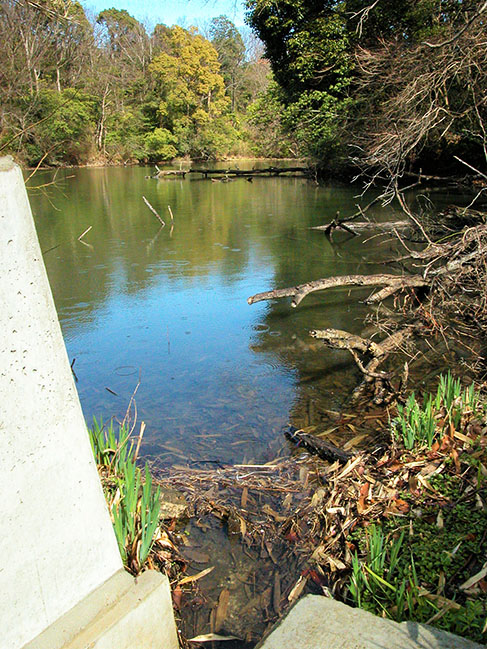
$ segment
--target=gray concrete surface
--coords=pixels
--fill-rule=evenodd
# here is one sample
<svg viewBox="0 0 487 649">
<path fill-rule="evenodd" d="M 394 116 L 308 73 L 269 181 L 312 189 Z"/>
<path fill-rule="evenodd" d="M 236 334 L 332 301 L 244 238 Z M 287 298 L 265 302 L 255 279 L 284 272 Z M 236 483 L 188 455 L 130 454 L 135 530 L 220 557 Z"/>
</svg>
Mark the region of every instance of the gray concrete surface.
<svg viewBox="0 0 487 649">
<path fill-rule="evenodd" d="M 99 479 L 44 265 L 21 172 L 7 157 L 0 160 L 0 519 L 0 649 L 20 649 L 122 569 L 121 559 Z M 145 610 L 148 629 L 155 633 L 151 620 L 161 621 L 160 614 L 149 611 L 151 602 L 162 607 L 168 617 L 164 625 L 175 625 L 163 587 L 132 592 L 132 584 L 124 601 L 128 621 L 132 613 L 129 603 Z M 150 643 L 136 645 L 142 649 L 157 646 Z"/>
<path fill-rule="evenodd" d="M 178 649 L 179 645 L 172 610 L 172 603 L 168 579 L 159 572 L 148 571 L 135 579 L 126 572 L 122 570 L 106 582 L 27 645 L 23 649 Z"/>
<path fill-rule="evenodd" d="M 426 625 L 409 622 L 397 623 L 377 617 L 363 610 L 355 609 L 331 599 L 320 596 L 308 595 L 299 601 L 290 611 L 284 619 L 256 649 L 482 649 L 482 646 Z"/>
</svg>

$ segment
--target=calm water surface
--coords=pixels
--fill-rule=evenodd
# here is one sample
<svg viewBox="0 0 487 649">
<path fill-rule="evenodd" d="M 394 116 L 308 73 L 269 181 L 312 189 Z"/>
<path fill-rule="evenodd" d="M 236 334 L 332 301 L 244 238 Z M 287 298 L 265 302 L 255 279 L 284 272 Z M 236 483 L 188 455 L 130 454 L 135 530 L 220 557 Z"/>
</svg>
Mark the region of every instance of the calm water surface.
<svg viewBox="0 0 487 649">
<path fill-rule="evenodd" d="M 42 248 L 69 355 L 74 364 L 81 402 L 88 423 L 94 417 L 122 417 L 140 377 L 136 398 L 138 422 L 146 421 L 145 452 L 165 463 L 180 463 L 183 459 L 234 462 L 266 461 L 287 448 L 281 430 L 289 423 L 299 426 L 319 423 L 324 413 L 340 408 L 357 382 L 356 372 L 346 352 L 327 350 L 307 335 L 310 328 L 336 327 L 360 334 L 365 309 L 359 302 L 369 291 L 340 289 L 310 296 L 295 310 L 287 299 L 248 305 L 246 297 L 261 291 L 284 287 L 335 274 L 384 272 L 382 261 L 391 257 L 392 249 L 388 239 L 338 236 L 332 246 L 321 232 L 309 228 L 331 221 L 338 209 L 344 215 L 355 212 L 357 189 L 339 185 L 318 186 L 301 178 L 256 178 L 250 183 L 241 178 L 225 185 L 191 176 L 183 180 L 147 180 L 150 168 L 97 168 L 66 170 L 57 174 L 55 185 L 31 191 L 31 201 Z M 142 201 L 144 195 L 168 223 L 164 229 Z M 371 218 L 391 219 L 392 208 L 371 210 Z M 33 184 L 48 182 L 53 174 L 37 175 Z M 93 226 L 80 243 L 77 238 L 89 226 Z M 175 219 L 172 228 L 167 206 L 171 206 Z"/>
</svg>

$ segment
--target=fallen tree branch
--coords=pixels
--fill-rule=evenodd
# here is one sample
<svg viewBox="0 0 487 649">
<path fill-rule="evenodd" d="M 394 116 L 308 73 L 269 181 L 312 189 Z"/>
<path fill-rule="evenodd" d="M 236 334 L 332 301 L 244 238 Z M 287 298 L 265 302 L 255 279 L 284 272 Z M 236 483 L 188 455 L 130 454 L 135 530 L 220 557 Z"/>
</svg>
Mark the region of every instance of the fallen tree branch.
<svg viewBox="0 0 487 649">
<path fill-rule="evenodd" d="M 368 384 L 375 383 L 375 403 L 383 402 L 386 382 L 393 377 L 391 373 L 377 371 L 380 365 L 385 361 L 389 354 L 397 350 L 414 333 L 416 326 L 410 325 L 392 334 L 379 343 L 361 337 L 342 330 L 331 329 L 319 330 L 313 330 L 308 333 L 313 337 L 322 340 L 328 346 L 339 349 L 344 349 L 350 352 L 358 368 L 364 376 L 363 383 L 354 390 L 353 398 L 359 398 Z M 358 352 L 364 355 L 372 356 L 368 363 L 359 357 Z"/>
<path fill-rule="evenodd" d="M 330 443 L 325 441 L 318 437 L 293 428 L 291 427 L 290 429 L 285 431 L 285 435 L 292 441 L 297 444 L 305 447 L 308 451 L 317 455 L 323 459 L 332 462 L 337 460 L 342 463 L 346 463 L 350 459 L 351 455 L 347 452 Z"/>
<path fill-rule="evenodd" d="M 165 223 L 158 213 L 152 206 L 149 202 L 145 197 L 146 196 L 142 196 L 143 200 L 147 206 L 154 214 L 160 222 L 163 227 L 165 227 Z"/>
<path fill-rule="evenodd" d="M 374 353 L 372 350 L 376 347 L 376 343 L 369 340 L 342 330 L 333 329 L 320 330 L 310 330 L 309 335 L 317 339 L 323 340 L 324 343 L 335 348 L 360 351 L 361 353 L 365 353 L 369 352 Z"/>
<path fill-rule="evenodd" d="M 386 232 L 394 232 L 397 230 L 406 230 L 412 228 L 411 222 L 403 220 L 401 221 L 381 223 L 373 222 L 362 222 L 348 223 L 345 221 L 334 222 L 331 224 L 319 226 L 314 226 L 310 229 L 317 230 L 324 230 L 325 232 L 329 232 L 331 225 L 345 229 L 353 234 L 359 234 L 363 232 L 376 231 L 376 230 Z"/>
<path fill-rule="evenodd" d="M 353 275 L 337 276 L 316 280 L 300 285 L 283 289 L 277 289 L 253 295 L 247 301 L 249 305 L 261 301 L 286 297 L 293 297 L 291 304 L 293 308 L 297 307 L 300 303 L 309 293 L 330 288 L 349 286 L 383 286 L 388 289 L 388 296 L 405 288 L 409 288 L 422 287 L 428 285 L 427 281 L 419 275 L 411 276 L 401 276 L 385 274 L 379 274 L 370 276 L 358 275 Z M 365 301 L 369 304 L 377 301 L 374 294 Z"/>
</svg>

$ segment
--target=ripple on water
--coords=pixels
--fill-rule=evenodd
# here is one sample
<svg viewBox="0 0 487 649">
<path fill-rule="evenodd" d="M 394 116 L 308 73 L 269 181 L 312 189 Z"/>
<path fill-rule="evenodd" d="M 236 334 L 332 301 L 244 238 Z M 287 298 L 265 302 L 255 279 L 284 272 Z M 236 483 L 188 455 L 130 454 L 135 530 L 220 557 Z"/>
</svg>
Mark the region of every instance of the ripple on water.
<svg viewBox="0 0 487 649">
<path fill-rule="evenodd" d="M 270 328 L 269 325 L 268 325 L 264 323 L 257 323 L 252 326 L 252 328 L 253 330 L 259 332 L 268 332 Z"/>
<path fill-rule="evenodd" d="M 116 368 L 115 368 L 114 372 L 119 376 L 130 376 L 138 372 L 137 367 L 136 367 L 132 365 L 126 365 L 124 366 L 120 366 Z"/>
</svg>

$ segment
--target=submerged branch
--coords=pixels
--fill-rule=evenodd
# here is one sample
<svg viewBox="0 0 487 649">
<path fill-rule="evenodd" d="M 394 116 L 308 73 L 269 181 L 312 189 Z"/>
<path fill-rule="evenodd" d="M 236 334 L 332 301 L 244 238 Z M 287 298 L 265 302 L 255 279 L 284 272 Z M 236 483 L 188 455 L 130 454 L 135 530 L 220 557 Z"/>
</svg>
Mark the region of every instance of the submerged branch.
<svg viewBox="0 0 487 649">
<path fill-rule="evenodd" d="M 318 437 L 304 432 L 304 431 L 292 429 L 285 432 L 286 436 L 295 443 L 303 446 L 310 452 L 317 455 L 324 460 L 331 462 L 337 461 L 343 464 L 350 460 L 351 454 L 341 449 L 329 442 L 325 441 Z"/>
<path fill-rule="evenodd" d="M 401 221 L 380 223 L 374 222 L 361 222 L 349 223 L 345 221 L 341 221 L 333 222 L 330 224 L 318 226 L 314 226 L 310 229 L 317 230 L 321 230 L 328 234 L 335 228 L 341 228 L 353 234 L 367 233 L 373 231 L 391 232 L 402 231 L 411 229 L 412 225 L 409 221 L 405 221 Z"/>
<path fill-rule="evenodd" d="M 157 218 L 163 227 L 165 227 L 165 223 L 158 213 L 144 196 L 142 196 L 143 200 L 147 206 L 153 213 Z"/>
<path fill-rule="evenodd" d="M 404 342 L 412 336 L 417 327 L 413 325 L 409 325 L 390 335 L 384 340 L 378 343 L 344 331 L 335 329 L 313 330 L 309 332 L 312 337 L 322 340 L 327 345 L 333 348 L 349 350 L 358 368 L 364 376 L 363 382 L 354 392 L 354 398 L 358 398 L 368 384 L 375 383 L 376 404 L 383 401 L 385 383 L 393 376 L 389 373 L 377 370 L 390 354 L 400 349 Z M 372 357 L 368 362 L 359 356 L 358 351 L 361 355 Z"/>
</svg>

